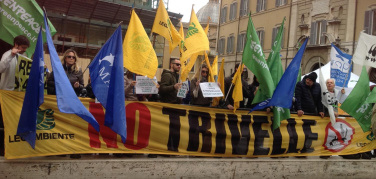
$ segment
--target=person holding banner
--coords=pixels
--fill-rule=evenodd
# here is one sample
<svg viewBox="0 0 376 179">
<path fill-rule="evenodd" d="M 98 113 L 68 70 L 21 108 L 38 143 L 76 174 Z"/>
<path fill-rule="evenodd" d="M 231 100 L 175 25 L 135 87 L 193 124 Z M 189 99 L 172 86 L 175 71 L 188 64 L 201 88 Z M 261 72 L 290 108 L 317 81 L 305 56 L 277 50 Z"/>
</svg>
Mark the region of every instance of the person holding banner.
<svg viewBox="0 0 376 179">
<path fill-rule="evenodd" d="M 77 96 L 79 96 L 84 86 L 83 74 L 81 69 L 77 64 L 77 58 L 78 60 L 77 53 L 72 49 L 68 49 L 64 54 L 62 60 L 62 64 L 66 74 L 67 74 L 69 80 Z M 53 72 L 49 75 L 49 77 L 47 81 L 47 90 L 48 94 L 52 94 L 54 95 L 56 94 L 55 87 L 55 82 Z"/>
<path fill-rule="evenodd" d="M 13 91 L 15 87 L 15 76 L 17 61 L 17 54 L 24 54 L 30 45 L 30 43 L 28 39 L 24 36 L 20 35 L 14 38 L 13 48 L 9 50 L 3 54 L 0 63 L 0 71 L 1 75 L 0 82 L 0 89 L 2 90 L 6 90 Z M 4 130 L 1 130 L 0 135 L 0 156 L 4 156 Z M 0 128 L 4 128 L 2 116 L 2 114 L 0 113 L 0 124 Z M 1 108 L 0 107 L 0 111 L 1 112 Z"/>
<path fill-rule="evenodd" d="M 192 89 L 190 92 L 192 98 L 191 99 L 191 104 L 196 105 L 204 106 L 209 108 L 212 98 L 205 98 L 200 88 L 200 82 L 208 82 L 209 73 L 209 69 L 207 65 L 206 64 L 202 64 L 201 69 L 201 80 L 197 79 L 200 77 L 194 77 L 191 81 L 190 85 L 190 89 Z"/>
<path fill-rule="evenodd" d="M 0 63 L 0 71 L 1 75 L 0 84 L 0 89 L 5 90 L 14 90 L 15 84 L 15 73 L 17 61 L 17 54 L 24 54 L 27 49 L 30 45 L 30 43 L 26 36 L 20 35 L 14 38 L 14 47 L 3 54 Z"/>
<path fill-rule="evenodd" d="M 179 59 L 171 58 L 170 61 L 170 69 L 168 70 L 164 69 L 161 76 L 160 89 L 159 87 L 160 101 L 162 102 L 176 104 L 180 104 L 182 103 L 182 99 L 178 97 L 177 98 L 177 93 L 180 88 L 181 88 L 182 84 L 183 83 L 178 83 L 179 76 L 178 73 L 180 70 L 181 64 Z"/>
<path fill-rule="evenodd" d="M 317 75 L 315 72 L 311 72 L 311 73 L 305 76 L 302 81 L 298 82 L 296 85 L 295 93 L 296 103 L 296 109 L 299 117 L 300 116 L 306 114 L 304 113 L 319 114 L 323 119 L 324 115 L 323 105 L 321 101 L 321 88 L 320 84 L 316 83 Z"/>
</svg>

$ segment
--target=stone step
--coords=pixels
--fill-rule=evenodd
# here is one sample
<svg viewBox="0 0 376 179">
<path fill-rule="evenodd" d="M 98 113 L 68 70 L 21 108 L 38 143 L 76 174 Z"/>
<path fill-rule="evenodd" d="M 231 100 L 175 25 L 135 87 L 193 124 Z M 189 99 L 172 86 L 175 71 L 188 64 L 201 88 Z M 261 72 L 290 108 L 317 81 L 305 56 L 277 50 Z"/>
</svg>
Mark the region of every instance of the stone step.
<svg viewBox="0 0 376 179">
<path fill-rule="evenodd" d="M 5 160 L 4 157 L 0 157 L 0 178 L 87 178 L 130 178 L 134 179 L 143 178 L 213 178 L 217 179 L 226 178 L 299 178 L 333 179 L 354 178 L 375 178 L 376 174 L 376 167 L 375 163 L 376 159 L 367 160 L 363 159 L 353 160 L 344 159 L 338 156 L 332 156 L 328 159 L 322 159 L 318 157 L 297 158 L 293 157 L 285 158 L 210 158 L 179 156 L 170 156 L 172 157 L 159 156 L 156 158 L 149 158 L 144 155 L 134 155 L 131 157 L 124 157 L 118 158 L 111 155 L 93 155 L 82 155 L 81 159 L 71 159 L 68 155 L 63 157 L 57 156 L 10 160 Z"/>
</svg>

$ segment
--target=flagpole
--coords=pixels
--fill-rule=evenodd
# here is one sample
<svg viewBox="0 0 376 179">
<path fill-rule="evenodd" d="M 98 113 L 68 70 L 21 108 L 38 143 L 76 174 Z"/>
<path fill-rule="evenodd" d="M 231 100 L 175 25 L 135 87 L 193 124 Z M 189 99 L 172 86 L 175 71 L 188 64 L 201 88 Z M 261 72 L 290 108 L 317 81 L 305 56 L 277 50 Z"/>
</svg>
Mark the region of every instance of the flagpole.
<svg viewBox="0 0 376 179">
<path fill-rule="evenodd" d="M 233 85 L 232 81 L 229 89 L 226 95 L 225 100 L 226 102 L 228 97 L 230 91 L 231 91 Z M 239 68 L 244 64 L 241 62 L 238 67 Z M 239 74 L 241 75 L 243 71 Z M 236 73 L 236 72 L 235 71 L 235 73 Z"/>
</svg>

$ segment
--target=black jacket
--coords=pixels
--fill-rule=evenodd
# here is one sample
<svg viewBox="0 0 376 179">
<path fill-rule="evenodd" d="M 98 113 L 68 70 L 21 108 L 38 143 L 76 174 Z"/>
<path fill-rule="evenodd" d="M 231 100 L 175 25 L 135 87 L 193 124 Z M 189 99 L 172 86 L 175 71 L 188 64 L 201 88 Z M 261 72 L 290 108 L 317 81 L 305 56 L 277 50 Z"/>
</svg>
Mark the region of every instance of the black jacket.
<svg viewBox="0 0 376 179">
<path fill-rule="evenodd" d="M 178 81 L 178 74 L 176 73 L 174 73 L 169 70 L 164 69 L 161 76 L 160 89 L 159 87 L 160 100 L 161 102 L 177 104 L 181 104 L 182 103 L 182 99 L 178 97 L 177 96 L 178 89 L 177 91 L 174 87 L 174 86 Z"/>
<path fill-rule="evenodd" d="M 251 96 L 250 91 L 248 87 L 248 83 L 242 77 L 241 82 L 242 80 L 242 85 L 243 99 L 246 98 L 250 98 Z M 232 83 L 232 80 L 235 73 L 233 73 L 230 77 L 226 77 L 224 81 L 225 83 L 225 92 L 224 96 L 225 98 L 228 93 L 229 89 Z M 234 105 L 234 102 L 232 96 L 233 91 L 235 86 L 233 85 L 231 88 L 231 89 L 227 98 L 226 103 L 225 101 L 226 107 L 229 104 Z M 240 102 L 240 107 L 238 108 L 245 108 L 244 101 L 244 100 Z"/>
<path fill-rule="evenodd" d="M 83 75 L 82 71 L 80 68 L 78 72 L 75 72 L 71 71 L 71 68 L 66 68 L 68 67 L 64 66 L 63 67 L 68 78 L 71 84 L 71 85 L 75 92 L 77 96 L 79 96 L 84 86 Z M 55 84 L 54 76 L 53 71 L 49 76 L 47 80 L 47 93 L 49 94 L 56 95 Z M 75 82 L 79 82 L 79 86 L 78 88 L 74 88 L 74 84 Z"/>
<path fill-rule="evenodd" d="M 323 105 L 321 101 L 321 89 L 320 84 L 319 84 L 315 82 L 314 83 L 311 88 L 305 84 L 306 77 L 304 77 L 303 80 L 297 83 L 295 91 L 296 105 L 296 110 L 302 110 L 306 113 L 309 113 L 318 114 L 318 112 L 323 112 Z"/>
</svg>

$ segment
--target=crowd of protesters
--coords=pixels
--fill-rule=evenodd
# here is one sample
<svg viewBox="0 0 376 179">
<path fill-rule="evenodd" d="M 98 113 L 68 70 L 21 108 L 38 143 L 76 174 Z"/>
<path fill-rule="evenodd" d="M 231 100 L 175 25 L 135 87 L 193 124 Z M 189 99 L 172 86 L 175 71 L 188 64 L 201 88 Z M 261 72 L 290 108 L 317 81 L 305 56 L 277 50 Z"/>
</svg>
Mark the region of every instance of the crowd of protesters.
<svg viewBox="0 0 376 179">
<path fill-rule="evenodd" d="M 198 75 L 190 80 L 190 86 L 185 99 L 176 96 L 183 83 L 178 79 L 181 63 L 179 59 L 173 58 L 170 60 L 169 69 L 164 69 L 162 73 L 160 82 L 156 85 L 159 90 L 158 95 L 140 95 L 135 93 L 135 87 L 137 83 L 135 79 L 136 74 L 128 71 L 124 74 L 124 79 L 125 99 L 128 101 L 156 101 L 175 104 L 187 104 L 207 107 L 211 107 L 212 98 L 205 98 L 200 88 L 200 83 L 208 82 L 209 74 L 209 67 L 205 64 L 200 66 Z M 321 88 L 319 83 L 316 83 L 317 75 L 315 72 L 311 72 L 296 84 L 295 92 L 295 96 L 292 100 L 293 104 L 291 111 L 296 113 L 300 116 L 308 114 L 313 115 L 318 115 L 322 117 L 327 116 L 328 111 L 323 105 L 321 101 Z M 14 90 L 15 78 L 14 79 L 17 60 L 17 54 L 23 54 L 30 44 L 27 38 L 23 36 L 17 36 L 14 40 L 13 48 L 3 54 L 0 63 L 0 74 L 1 72 L 0 87 L 1 90 Z M 61 61 L 66 74 L 77 96 L 95 98 L 91 88 L 90 79 L 88 85 L 84 88 L 84 80 L 82 70 L 77 64 L 78 57 L 76 52 L 69 48 L 63 55 Z M 250 109 L 257 105 L 252 103 L 254 97 L 258 89 L 259 83 L 256 77 L 253 78 L 252 83 L 248 86 L 248 73 L 245 67 L 241 75 L 243 99 L 240 103 L 240 109 Z M 218 84 L 219 86 L 224 85 L 225 87 L 224 97 L 218 106 L 221 108 L 227 108 L 232 110 L 234 107 L 234 102 L 232 98 L 233 88 L 232 82 L 235 72 L 234 73 L 224 79 L 224 84 Z M 337 102 L 336 98 L 338 91 L 334 89 L 335 83 L 334 79 L 328 79 L 326 82 L 327 88 L 336 106 Z M 48 94 L 56 95 L 53 71 L 48 76 L 47 82 Z M 2 130 L 0 134 L 0 155 L 4 155 L 4 131 Z M 1 118 L 0 123 L 0 128 L 3 128 L 3 121 Z M 338 109 L 335 107 L 336 116 L 338 116 Z M 235 71 L 236 71 L 240 64 L 236 64 Z M 269 112 L 271 109 L 265 109 Z"/>
</svg>

